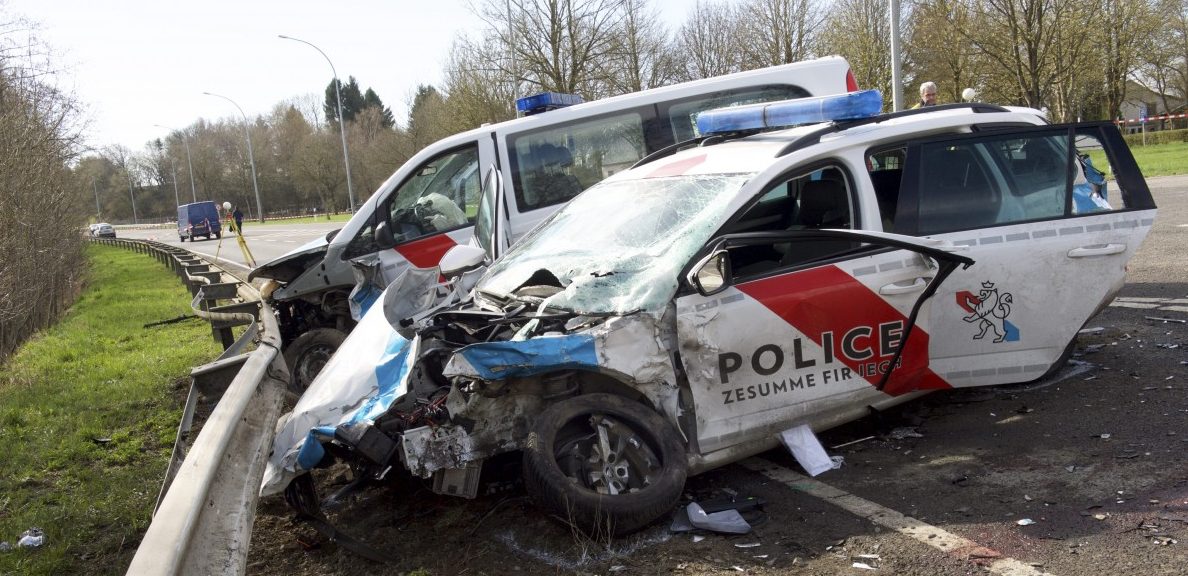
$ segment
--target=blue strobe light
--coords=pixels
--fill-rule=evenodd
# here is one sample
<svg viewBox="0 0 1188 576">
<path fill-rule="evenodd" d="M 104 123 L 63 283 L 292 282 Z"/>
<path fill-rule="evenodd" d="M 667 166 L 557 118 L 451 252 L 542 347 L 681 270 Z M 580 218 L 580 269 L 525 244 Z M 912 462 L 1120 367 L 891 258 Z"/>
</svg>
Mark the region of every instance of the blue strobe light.
<svg viewBox="0 0 1188 576">
<path fill-rule="evenodd" d="M 803 98 L 744 106 L 723 108 L 702 112 L 697 119 L 697 128 L 701 135 L 778 127 L 784 127 L 823 122 L 849 120 L 871 117 L 880 113 L 883 105 L 879 90 L 866 90 L 837 95 Z"/>
<path fill-rule="evenodd" d="M 522 98 L 516 100 L 516 110 L 524 115 L 531 115 L 547 111 L 583 103 L 584 101 L 579 95 L 551 92 L 546 92 Z"/>
</svg>

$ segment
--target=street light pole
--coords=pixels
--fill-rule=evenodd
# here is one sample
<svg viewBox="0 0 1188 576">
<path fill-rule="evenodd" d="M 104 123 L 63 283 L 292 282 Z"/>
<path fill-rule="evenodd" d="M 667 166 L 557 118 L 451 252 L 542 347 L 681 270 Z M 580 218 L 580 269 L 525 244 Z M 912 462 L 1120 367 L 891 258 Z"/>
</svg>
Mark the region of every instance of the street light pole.
<svg viewBox="0 0 1188 576">
<path fill-rule="evenodd" d="M 98 195 L 96 179 L 92 178 L 93 189 L 95 198 L 97 219 L 101 220 L 102 219 L 99 199 Z"/>
<path fill-rule="evenodd" d="M 131 201 L 133 210 L 134 220 L 134 224 L 138 224 L 138 217 L 136 207 L 133 185 L 132 175 L 130 171 L 126 171 L 128 178 L 129 188 Z"/>
<path fill-rule="evenodd" d="M 303 43 L 312 47 L 320 53 L 331 66 L 336 96 L 340 135 L 342 143 L 347 183 L 350 212 L 354 213 L 355 209 L 355 205 L 348 149 L 345 134 L 345 121 L 343 116 L 339 82 L 335 68 L 332 62 L 326 54 L 319 48 L 315 45 L 307 41 L 284 35 L 277 35 L 282 39 L 287 39 Z"/>
<path fill-rule="evenodd" d="M 257 206 L 257 210 L 260 223 L 264 223 L 264 214 L 257 183 L 256 170 L 253 151 L 248 126 L 248 119 L 240 106 L 235 101 L 228 97 L 204 91 L 204 95 L 212 96 L 224 99 L 230 102 L 240 111 L 245 123 L 244 125 L 245 137 L 247 141 L 252 176 L 252 180 Z"/>
<path fill-rule="evenodd" d="M 179 194 L 178 193 L 178 188 L 176 180 L 176 166 L 172 158 L 171 159 L 172 177 L 173 181 L 173 185 L 175 192 L 175 206 L 180 206 Z"/>
<path fill-rule="evenodd" d="M 154 124 L 154 126 L 172 131 L 178 133 L 186 151 L 192 195 L 192 201 L 197 203 L 196 194 L 196 190 L 193 172 L 191 155 L 190 152 L 190 147 L 183 131 L 178 130 L 159 124 Z"/>
</svg>

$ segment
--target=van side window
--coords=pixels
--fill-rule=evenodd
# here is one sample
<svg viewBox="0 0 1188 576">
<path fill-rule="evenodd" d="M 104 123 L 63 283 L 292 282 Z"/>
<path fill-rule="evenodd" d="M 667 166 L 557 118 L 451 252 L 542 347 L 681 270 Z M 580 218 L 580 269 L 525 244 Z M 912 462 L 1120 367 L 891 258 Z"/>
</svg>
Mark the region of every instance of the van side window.
<svg viewBox="0 0 1188 576">
<path fill-rule="evenodd" d="M 586 188 L 618 172 L 628 168 L 644 156 L 646 148 L 643 123 L 640 114 L 632 112 L 549 129 L 510 138 L 510 145 L 517 206 L 521 212 L 563 203 L 571 199 Z"/>
<path fill-rule="evenodd" d="M 473 144 L 445 152 L 423 163 L 390 196 L 377 213 L 377 218 L 386 218 L 397 243 L 403 243 L 419 238 L 471 225 L 477 211 L 480 183 L 478 146 Z M 373 225 L 368 225 L 352 240 L 345 254 L 347 259 L 379 251 L 375 243 Z"/>
<path fill-rule="evenodd" d="M 668 108 L 668 115 L 673 131 L 674 142 L 682 142 L 699 136 L 696 125 L 698 116 L 702 111 L 725 107 L 778 101 L 812 96 L 804 88 L 794 85 L 768 85 L 764 86 L 716 92 L 703 97 L 675 104 Z"/>
</svg>

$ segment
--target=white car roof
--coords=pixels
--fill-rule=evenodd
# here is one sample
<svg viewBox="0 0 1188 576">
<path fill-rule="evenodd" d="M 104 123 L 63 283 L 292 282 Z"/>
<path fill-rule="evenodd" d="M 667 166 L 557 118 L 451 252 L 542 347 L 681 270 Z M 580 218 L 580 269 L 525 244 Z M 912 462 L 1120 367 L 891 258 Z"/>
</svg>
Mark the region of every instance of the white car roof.
<svg viewBox="0 0 1188 576">
<path fill-rule="evenodd" d="M 792 157 L 806 158 L 854 147 L 868 148 L 884 141 L 897 141 L 944 132 L 966 132 L 976 124 L 1016 124 L 1039 125 L 1047 123 L 1041 111 L 1033 109 L 1012 107 L 976 112 L 969 108 L 946 109 L 903 116 L 883 115 L 874 120 L 835 132 L 824 133 L 813 143 L 786 153 L 790 144 L 803 137 L 828 127 L 829 123 L 815 124 L 761 133 L 735 140 L 689 148 L 612 176 L 609 180 L 627 180 L 679 175 L 699 175 L 761 172 Z"/>
</svg>

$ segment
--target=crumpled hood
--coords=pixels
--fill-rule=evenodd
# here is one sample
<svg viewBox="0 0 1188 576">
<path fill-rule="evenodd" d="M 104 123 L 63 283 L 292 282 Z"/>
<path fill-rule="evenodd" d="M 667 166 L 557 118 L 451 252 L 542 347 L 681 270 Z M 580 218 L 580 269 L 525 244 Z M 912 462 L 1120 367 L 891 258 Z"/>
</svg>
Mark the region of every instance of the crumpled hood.
<svg viewBox="0 0 1188 576">
<path fill-rule="evenodd" d="M 287 283 L 292 281 L 311 266 L 322 260 L 327 252 L 329 243 L 324 234 L 323 235 L 269 262 L 255 268 L 249 273 L 248 280 L 251 281 L 257 278 L 268 278 Z"/>
</svg>

